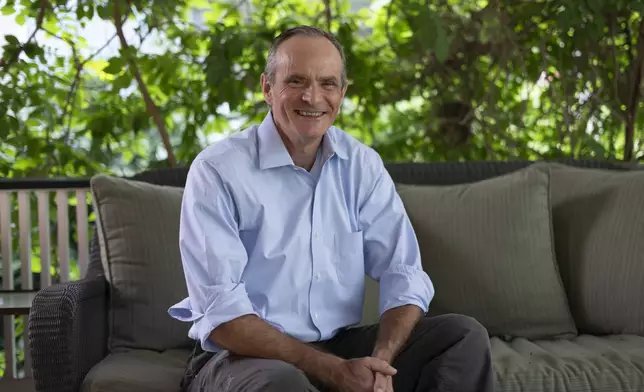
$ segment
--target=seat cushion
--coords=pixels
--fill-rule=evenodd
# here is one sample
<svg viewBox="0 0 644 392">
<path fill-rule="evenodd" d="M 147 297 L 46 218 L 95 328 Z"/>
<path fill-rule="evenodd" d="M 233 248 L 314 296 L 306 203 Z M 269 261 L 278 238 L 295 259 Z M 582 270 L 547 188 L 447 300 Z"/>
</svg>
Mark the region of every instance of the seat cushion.
<svg viewBox="0 0 644 392">
<path fill-rule="evenodd" d="M 517 338 L 510 342 L 505 342 L 498 338 L 491 338 L 493 362 L 497 385 L 496 392 L 585 392 L 589 391 L 608 392 L 644 391 L 644 337 L 632 335 L 616 335 L 601 337 L 589 335 L 581 335 L 569 340 L 552 340 L 530 341 L 523 338 Z"/>
<path fill-rule="evenodd" d="M 191 352 L 187 350 L 169 350 L 162 353 L 144 350 L 133 350 L 128 352 L 111 354 L 92 368 L 84 380 L 81 388 L 81 392 L 180 392 L 180 382 L 184 373 L 186 364 Z"/>
<path fill-rule="evenodd" d="M 576 330 L 555 261 L 550 207 L 548 174 L 530 167 L 505 175 L 469 184 L 445 186 L 399 186 L 398 190 L 418 239 L 424 269 L 432 280 L 436 293 L 429 307 L 429 315 L 452 313 L 463 314 L 474 318 L 484 326 L 492 336 L 519 337 L 534 339 L 575 336 Z"/>
<path fill-rule="evenodd" d="M 597 335 L 630 334 L 642 336 L 644 332 L 644 275 L 644 175 L 642 170 L 623 172 L 596 169 L 576 168 L 560 164 L 537 163 L 533 166 L 550 171 L 553 221 L 556 253 L 560 271 L 566 289 L 573 316 L 581 333 Z"/>
<path fill-rule="evenodd" d="M 157 185 L 98 174 L 90 181 L 97 213 L 97 230 L 104 272 L 110 288 L 109 329 L 108 346 L 111 352 L 138 349 L 162 351 L 192 345 L 188 336 L 190 324 L 173 319 L 167 313 L 167 309 L 188 295 L 183 272 L 179 244 L 179 225 L 183 188 Z"/>
</svg>

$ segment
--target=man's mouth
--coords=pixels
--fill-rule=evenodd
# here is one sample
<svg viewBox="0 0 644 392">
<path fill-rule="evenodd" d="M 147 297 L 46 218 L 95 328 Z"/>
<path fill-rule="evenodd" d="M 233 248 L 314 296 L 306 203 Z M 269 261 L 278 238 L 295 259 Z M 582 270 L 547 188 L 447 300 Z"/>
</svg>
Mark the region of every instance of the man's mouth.
<svg viewBox="0 0 644 392">
<path fill-rule="evenodd" d="M 301 116 L 311 118 L 317 118 L 322 116 L 326 112 L 318 111 L 309 111 L 295 110 L 296 113 Z"/>
</svg>

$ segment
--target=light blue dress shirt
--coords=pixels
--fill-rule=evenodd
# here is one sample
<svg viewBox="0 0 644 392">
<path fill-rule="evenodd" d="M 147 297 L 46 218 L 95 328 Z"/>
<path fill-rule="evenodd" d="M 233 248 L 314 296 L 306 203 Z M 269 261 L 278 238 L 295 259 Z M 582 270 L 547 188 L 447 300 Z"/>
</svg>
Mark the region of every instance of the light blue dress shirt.
<svg viewBox="0 0 644 392">
<path fill-rule="evenodd" d="M 221 350 L 208 338 L 215 327 L 243 315 L 254 314 L 284 333 L 306 342 L 329 339 L 341 329 L 361 323 L 366 273 L 379 282 L 379 313 L 406 304 L 414 304 L 426 312 L 434 293 L 433 285 L 422 267 L 417 239 L 393 182 L 376 152 L 336 127 L 330 127 L 324 138 L 313 168 L 310 172 L 295 166 L 280 137 L 269 112 L 262 123 L 215 143 L 200 153 L 190 167 L 183 197 L 180 226 L 180 248 L 189 296 L 169 309 L 169 314 L 176 319 L 193 323 L 188 336 L 199 341 L 204 350 L 215 352 Z"/>
</svg>

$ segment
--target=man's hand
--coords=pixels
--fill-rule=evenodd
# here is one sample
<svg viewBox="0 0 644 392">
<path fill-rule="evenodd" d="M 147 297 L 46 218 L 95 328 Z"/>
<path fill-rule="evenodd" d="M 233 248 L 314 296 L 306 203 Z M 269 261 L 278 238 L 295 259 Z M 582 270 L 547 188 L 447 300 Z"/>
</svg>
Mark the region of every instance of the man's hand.
<svg viewBox="0 0 644 392">
<path fill-rule="evenodd" d="M 393 385 L 392 376 L 386 375 L 380 372 L 376 372 L 374 381 L 373 392 L 393 392 Z"/>
<path fill-rule="evenodd" d="M 365 358 L 351 359 L 342 361 L 333 371 L 331 375 L 331 383 L 341 392 L 374 392 L 374 384 L 378 374 L 389 378 L 396 374 L 396 370 L 387 363 L 377 358 L 371 357 L 363 357 Z"/>
<path fill-rule="evenodd" d="M 392 376 L 377 372 L 374 372 L 375 377 L 373 389 L 373 392 L 393 392 L 393 383 Z M 381 360 L 385 362 L 390 364 L 393 360 L 393 353 L 389 351 L 385 350 L 378 350 L 373 353 L 373 357 Z"/>
</svg>

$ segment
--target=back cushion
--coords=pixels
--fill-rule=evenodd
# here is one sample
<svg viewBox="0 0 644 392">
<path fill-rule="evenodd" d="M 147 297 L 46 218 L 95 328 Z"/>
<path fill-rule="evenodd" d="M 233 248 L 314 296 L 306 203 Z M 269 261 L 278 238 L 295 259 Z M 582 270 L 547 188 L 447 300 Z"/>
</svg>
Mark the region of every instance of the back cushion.
<svg viewBox="0 0 644 392">
<path fill-rule="evenodd" d="M 576 168 L 557 164 L 538 163 L 533 166 L 550 173 L 556 253 L 563 281 L 567 290 L 572 312 L 580 331 L 592 334 L 633 334 L 644 335 L 644 171 L 617 172 L 605 170 Z"/>
<path fill-rule="evenodd" d="M 418 238 L 424 268 L 434 283 L 435 296 L 429 307 L 429 315 L 457 313 L 473 317 L 486 327 L 490 335 L 509 338 L 520 337 L 531 339 L 574 336 L 576 331 L 554 257 L 549 196 L 549 174 L 527 168 L 505 175 L 473 183 L 450 186 L 400 186 L 398 190 Z"/>
<path fill-rule="evenodd" d="M 179 231 L 180 211 L 183 189 L 157 185 L 101 175 L 92 178 L 91 186 L 97 213 L 97 230 L 104 272 L 110 288 L 111 301 L 109 316 L 109 332 L 108 347 L 112 352 L 133 349 L 164 350 L 177 347 L 188 346 L 190 342 L 187 336 L 190 324 L 173 319 L 166 314 L 169 307 L 186 297 L 187 293 L 179 248 Z"/>
</svg>

